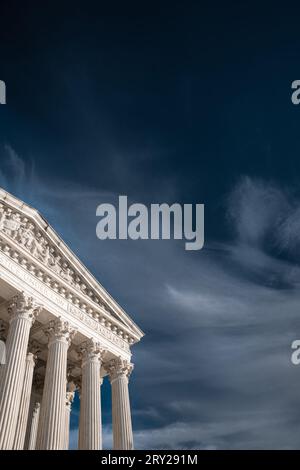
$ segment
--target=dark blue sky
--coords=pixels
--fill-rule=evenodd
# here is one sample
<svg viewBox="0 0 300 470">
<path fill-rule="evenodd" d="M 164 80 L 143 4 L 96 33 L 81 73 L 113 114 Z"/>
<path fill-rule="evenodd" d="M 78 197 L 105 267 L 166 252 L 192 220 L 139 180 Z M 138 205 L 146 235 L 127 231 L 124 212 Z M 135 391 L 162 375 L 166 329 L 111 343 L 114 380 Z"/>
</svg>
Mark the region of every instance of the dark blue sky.
<svg viewBox="0 0 300 470">
<path fill-rule="evenodd" d="M 299 372 L 289 363 L 290 343 L 300 335 L 299 253 L 300 241 L 299 177 L 300 165 L 300 108 L 291 104 L 291 81 L 300 78 L 299 6 L 295 9 L 251 2 L 139 2 L 84 2 L 1 2 L 0 77 L 7 84 L 7 105 L 0 107 L 0 185 L 37 207 L 103 284 L 127 310 L 146 333 L 133 358 L 136 365 L 131 388 L 137 447 L 228 448 L 299 448 Z M 114 201 L 119 193 L 136 202 L 205 203 L 205 248 L 200 252 L 185 253 L 182 243 L 166 242 L 98 241 L 95 235 L 95 211 L 98 203 Z M 110 440 L 108 388 L 106 383 L 104 391 L 104 418 L 106 442 Z"/>
</svg>

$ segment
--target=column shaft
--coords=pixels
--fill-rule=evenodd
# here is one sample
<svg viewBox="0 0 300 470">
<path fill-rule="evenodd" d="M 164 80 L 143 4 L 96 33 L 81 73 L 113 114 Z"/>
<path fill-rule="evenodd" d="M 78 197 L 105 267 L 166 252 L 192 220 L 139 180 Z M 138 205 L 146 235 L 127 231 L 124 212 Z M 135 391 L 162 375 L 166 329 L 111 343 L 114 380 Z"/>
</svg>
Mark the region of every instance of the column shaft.
<svg viewBox="0 0 300 470">
<path fill-rule="evenodd" d="M 133 438 L 131 416 L 128 383 L 128 378 L 132 370 L 133 366 L 126 361 L 120 358 L 111 361 L 106 367 L 109 373 L 110 377 L 112 392 L 112 410 L 113 432 L 113 447 L 117 450 L 133 450 Z"/>
<path fill-rule="evenodd" d="M 24 446 L 24 450 L 28 450 L 29 449 L 29 445 L 30 437 L 32 429 L 32 423 L 34 411 L 36 409 L 37 405 L 41 403 L 42 399 L 42 394 L 43 390 L 41 387 L 41 383 L 43 383 L 41 376 L 35 376 L 33 380 L 31 397 L 30 401 L 28 417 L 26 430 Z"/>
<path fill-rule="evenodd" d="M 70 418 L 72 406 L 72 403 L 74 399 L 75 393 L 75 387 L 71 389 L 74 391 L 68 391 L 66 395 L 65 408 L 65 430 L 64 449 L 68 450 L 69 448 L 69 442 L 70 422 Z"/>
<path fill-rule="evenodd" d="M 35 407 L 34 407 L 32 416 L 30 433 L 29 437 L 28 450 L 35 450 L 36 446 L 37 435 L 38 429 L 39 420 L 40 412 L 40 403 L 36 401 Z"/>
<path fill-rule="evenodd" d="M 102 351 L 98 343 L 93 342 L 93 340 L 89 340 L 81 347 L 82 357 L 82 379 L 80 403 L 80 418 L 79 441 L 79 449 L 98 450 L 102 448 L 101 404 L 100 375 Z"/>
<path fill-rule="evenodd" d="M 49 347 L 44 388 L 38 431 L 37 444 L 37 449 L 54 450 L 60 450 L 64 448 L 65 442 L 64 436 L 65 430 L 65 407 L 66 385 L 67 361 L 67 352 L 73 331 L 67 322 L 58 319 L 50 323 L 50 327 L 46 330 L 49 337 Z"/>
<path fill-rule="evenodd" d="M 30 401 L 32 384 L 33 374 L 35 363 L 35 359 L 34 354 L 30 352 L 27 355 L 25 365 L 25 372 L 22 393 L 15 435 L 13 447 L 16 450 L 23 450 L 24 446 L 28 417 Z"/>
<path fill-rule="evenodd" d="M 69 446 L 69 437 L 70 421 L 70 417 L 71 409 L 70 404 L 66 404 L 65 415 L 65 434 L 64 449 L 67 450 L 68 450 Z"/>
<path fill-rule="evenodd" d="M 113 431 L 113 441 L 114 449 L 128 450 L 133 449 L 133 439 L 131 417 L 130 405 L 128 387 L 128 381 L 127 377 L 120 377 L 111 382 L 112 392 L 112 409 Z"/>
<path fill-rule="evenodd" d="M 6 343 L 6 363 L 3 371 L 1 375 L 0 394 L 0 450 L 12 449 L 16 429 L 18 414 L 20 406 L 25 370 L 25 360 L 27 351 L 30 328 L 39 309 L 34 303 L 32 299 L 26 296 L 22 293 L 15 297 L 9 307 L 9 312 L 11 315 L 10 325 Z"/>
</svg>

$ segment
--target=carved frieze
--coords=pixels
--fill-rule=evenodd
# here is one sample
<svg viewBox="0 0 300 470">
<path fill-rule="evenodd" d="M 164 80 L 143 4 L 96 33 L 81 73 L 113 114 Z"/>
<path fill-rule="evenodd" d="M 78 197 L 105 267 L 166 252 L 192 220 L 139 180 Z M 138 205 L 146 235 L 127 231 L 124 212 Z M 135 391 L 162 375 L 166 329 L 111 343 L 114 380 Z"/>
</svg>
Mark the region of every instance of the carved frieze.
<svg viewBox="0 0 300 470">
<path fill-rule="evenodd" d="M 119 331 L 117 332 L 113 331 L 114 326 L 103 317 L 101 315 L 91 316 L 86 312 L 80 309 L 80 305 L 70 303 L 75 299 L 70 300 L 67 295 L 63 295 L 62 292 L 55 291 L 52 285 L 47 285 L 44 278 L 38 279 L 36 275 L 30 270 L 27 271 L 29 263 L 20 262 L 20 258 L 13 255 L 16 253 L 0 241 L 0 264 L 6 268 L 10 272 L 17 277 L 53 302 L 53 303 L 73 316 L 95 331 L 98 332 L 108 340 L 125 350 L 129 352 L 129 345 L 131 340 L 125 332 L 121 337 Z M 1 249 L 5 253 L 1 254 Z M 9 259 L 10 256 L 12 260 Z"/>
<path fill-rule="evenodd" d="M 88 301 L 84 302 L 65 287 L 53 277 L 39 268 L 18 252 L 18 250 L 12 249 L 3 239 L 1 242 L 1 231 L 24 249 L 71 286 L 95 303 L 109 315 L 115 316 L 109 307 L 105 306 L 103 302 L 91 287 L 86 285 L 79 273 L 75 270 L 46 236 L 44 236 L 36 225 L 30 220 L 17 211 L 12 209 L 5 204 L 0 203 L 0 248 L 4 253 L 10 257 L 30 274 L 34 275 L 34 286 L 41 292 L 46 294 L 59 305 L 66 309 L 72 314 L 86 323 L 98 331 L 108 339 L 123 348 L 128 349 L 126 344 L 131 344 L 135 342 L 131 336 L 118 325 L 97 311 L 97 308 L 90 308 Z M 23 273 L 20 274 L 24 277 Z"/>
<path fill-rule="evenodd" d="M 38 227 L 30 220 L 15 210 L 0 202 L 0 231 L 2 231 L 28 251 L 35 257 L 72 286 L 79 290 L 93 301 L 105 308 L 109 313 L 113 314 L 109 307 L 98 297 L 94 290 L 86 285 L 79 273 L 72 268 L 66 259 L 62 256 L 57 247 L 52 244 L 40 231 Z"/>
</svg>

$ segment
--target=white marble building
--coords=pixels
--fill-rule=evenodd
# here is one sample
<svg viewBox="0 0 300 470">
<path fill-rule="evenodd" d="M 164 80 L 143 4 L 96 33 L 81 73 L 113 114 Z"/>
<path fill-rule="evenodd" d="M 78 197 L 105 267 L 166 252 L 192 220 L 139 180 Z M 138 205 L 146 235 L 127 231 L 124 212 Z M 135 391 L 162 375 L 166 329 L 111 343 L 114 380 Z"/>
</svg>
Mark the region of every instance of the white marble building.
<svg viewBox="0 0 300 470">
<path fill-rule="evenodd" d="M 133 449 L 133 441 L 128 384 L 133 367 L 131 360 L 131 346 L 142 338 L 143 333 L 139 328 L 90 273 L 37 211 L 3 190 L 0 190 L 0 337 L 2 365 L 0 363 L 0 449 L 49 449 L 67 449 L 69 445 L 70 414 L 75 391 L 80 395 L 80 411 L 78 449 L 102 449 L 101 422 L 101 385 L 103 380 L 110 380 L 112 397 L 113 437 L 113 449 Z M 4 341 L 6 351 L 2 351 Z"/>
</svg>

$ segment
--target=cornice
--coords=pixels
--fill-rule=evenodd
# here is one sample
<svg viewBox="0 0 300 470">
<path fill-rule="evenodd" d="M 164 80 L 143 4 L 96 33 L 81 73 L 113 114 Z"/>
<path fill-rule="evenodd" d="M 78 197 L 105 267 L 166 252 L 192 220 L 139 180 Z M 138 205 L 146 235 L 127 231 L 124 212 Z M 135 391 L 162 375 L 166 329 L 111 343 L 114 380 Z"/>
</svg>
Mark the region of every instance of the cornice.
<svg viewBox="0 0 300 470">
<path fill-rule="evenodd" d="M 126 351 L 130 352 L 130 345 L 134 343 L 134 339 L 130 336 L 124 334 L 124 330 L 121 329 L 117 332 L 113 331 L 114 327 L 112 321 L 106 322 L 104 318 L 92 316 L 88 313 L 80 309 L 80 306 L 75 305 L 57 290 L 54 290 L 51 285 L 45 283 L 42 276 L 36 276 L 35 273 L 27 269 L 30 265 L 25 258 L 16 257 L 15 249 L 14 251 L 8 243 L 3 243 L 3 234 L 0 238 L 0 263 L 9 273 L 13 273 L 16 281 L 16 285 L 19 285 L 19 281 L 24 282 L 34 289 L 38 293 L 55 306 L 55 313 L 52 309 L 49 311 L 60 317 L 59 310 L 62 309 L 62 316 L 66 313 L 72 317 L 69 321 L 79 321 L 82 325 L 92 329 L 95 333 L 99 334 L 105 338 L 111 343 Z M 38 299 L 41 305 L 46 305 L 43 299 Z M 26 292 L 26 286 L 20 288 Z M 30 294 L 34 296 L 33 292 Z"/>
</svg>

